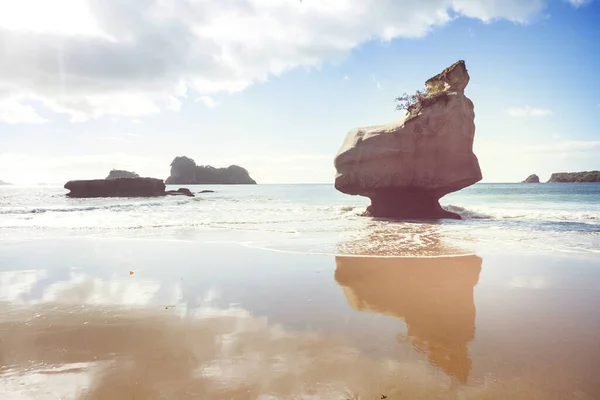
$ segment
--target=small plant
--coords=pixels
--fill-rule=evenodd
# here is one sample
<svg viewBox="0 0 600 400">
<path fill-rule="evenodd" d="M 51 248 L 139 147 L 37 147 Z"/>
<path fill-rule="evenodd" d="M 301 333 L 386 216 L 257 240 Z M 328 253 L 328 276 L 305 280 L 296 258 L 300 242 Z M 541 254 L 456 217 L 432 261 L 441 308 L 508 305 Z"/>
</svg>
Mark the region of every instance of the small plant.
<svg viewBox="0 0 600 400">
<path fill-rule="evenodd" d="M 435 95 L 439 93 L 443 92 L 446 90 L 445 85 L 441 82 L 436 82 L 436 83 L 432 85 L 433 86 L 427 88 L 427 92 L 431 95 Z"/>
<path fill-rule="evenodd" d="M 418 90 L 412 95 L 405 93 L 401 96 L 396 98 L 395 101 L 399 103 L 396 107 L 397 110 L 405 110 L 410 114 L 418 111 L 427 106 L 432 104 L 438 98 L 442 96 L 445 91 L 445 87 L 443 83 L 439 82 L 423 90 Z"/>
<path fill-rule="evenodd" d="M 428 91 L 423 91 L 417 90 L 415 94 L 411 95 L 405 93 L 401 96 L 396 98 L 395 101 L 399 103 L 396 107 L 397 110 L 406 110 L 409 114 L 413 112 L 420 104 L 424 103 L 424 101 L 428 95 Z"/>
</svg>

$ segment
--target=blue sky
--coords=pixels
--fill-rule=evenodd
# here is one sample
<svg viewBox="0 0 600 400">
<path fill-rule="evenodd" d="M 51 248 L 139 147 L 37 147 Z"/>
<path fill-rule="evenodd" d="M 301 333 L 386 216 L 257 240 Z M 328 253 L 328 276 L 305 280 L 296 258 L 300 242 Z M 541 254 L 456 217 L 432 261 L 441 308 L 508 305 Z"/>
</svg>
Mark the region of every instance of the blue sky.
<svg viewBox="0 0 600 400">
<path fill-rule="evenodd" d="M 552 172 L 600 169 L 600 26 L 600 1 L 486 0 L 375 0 L 358 3 L 348 0 L 138 0 L 129 2 L 89 0 L 0 1 L 0 180 L 18 183 L 62 182 L 76 178 L 103 178 L 111 168 L 132 169 L 145 176 L 168 177 L 170 161 L 177 155 L 188 155 L 201 164 L 225 166 L 234 162 L 247 168 L 255 179 L 263 183 L 333 182 L 333 159 L 347 131 L 353 127 L 386 123 L 403 118 L 395 108 L 394 97 L 423 87 L 424 81 L 458 59 L 465 59 L 472 79 L 465 92 L 475 103 L 476 125 L 475 149 L 486 182 L 518 181 L 535 172 L 545 181 Z"/>
</svg>

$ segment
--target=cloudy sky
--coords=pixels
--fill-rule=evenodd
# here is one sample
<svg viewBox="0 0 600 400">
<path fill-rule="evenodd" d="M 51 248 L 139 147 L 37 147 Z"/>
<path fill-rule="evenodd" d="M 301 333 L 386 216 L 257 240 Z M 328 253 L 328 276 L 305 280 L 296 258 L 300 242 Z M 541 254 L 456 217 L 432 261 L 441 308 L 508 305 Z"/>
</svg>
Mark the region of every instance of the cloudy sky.
<svg viewBox="0 0 600 400">
<path fill-rule="evenodd" d="M 551 172 L 600 169 L 600 2 L 596 0 L 105 0 L 0 0 L 0 180 L 18 183 L 62 183 L 68 179 L 105 177 L 111 168 L 131 169 L 145 176 L 168 177 L 170 161 L 177 155 L 188 155 L 200 163 L 223 167 L 235 162 L 245 167 L 261 183 L 332 182 L 332 160 L 349 128 L 401 120 L 403 114 L 395 110 L 394 97 L 421 88 L 425 80 L 460 58 L 466 60 L 472 80 L 465 93 L 475 102 L 476 124 L 475 151 L 480 160 L 485 182 L 518 181 L 535 172 L 546 180 Z"/>
</svg>

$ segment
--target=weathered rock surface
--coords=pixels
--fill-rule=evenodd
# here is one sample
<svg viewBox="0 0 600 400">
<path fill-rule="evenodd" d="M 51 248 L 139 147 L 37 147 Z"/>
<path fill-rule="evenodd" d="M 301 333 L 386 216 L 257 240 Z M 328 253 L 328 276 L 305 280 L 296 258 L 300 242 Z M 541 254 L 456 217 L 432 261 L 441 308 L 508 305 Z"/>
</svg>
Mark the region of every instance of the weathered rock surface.
<svg viewBox="0 0 600 400">
<path fill-rule="evenodd" d="M 540 179 L 539 178 L 536 174 L 533 174 L 529 176 L 521 183 L 540 183 Z"/>
<path fill-rule="evenodd" d="M 137 173 L 124 170 L 118 170 L 112 169 L 106 179 L 110 179 L 131 178 L 139 178 L 139 176 Z"/>
<path fill-rule="evenodd" d="M 217 168 L 210 166 L 197 166 L 194 160 L 184 156 L 175 158 L 171 164 L 171 176 L 166 180 L 166 184 L 257 184 L 249 175 L 248 170 L 236 165 L 232 165 L 226 168 Z"/>
<path fill-rule="evenodd" d="M 566 183 L 585 182 L 589 183 L 592 182 L 600 182 L 600 171 L 582 171 L 584 172 L 562 173 L 553 173 L 548 181 L 548 182 L 553 183 L 558 183 L 562 182 Z"/>
<path fill-rule="evenodd" d="M 76 180 L 68 182 L 63 186 L 71 192 L 66 195 L 72 197 L 148 197 L 163 196 L 166 194 L 165 189 L 165 185 L 162 180 L 153 178 L 123 178 L 107 180 L 103 179 L 91 180 Z"/>
<path fill-rule="evenodd" d="M 371 198 L 371 205 L 368 209 L 368 215 L 378 217 L 405 219 L 430 219 L 449 218 L 460 219 L 459 215 L 444 210 L 439 204 L 439 199 L 445 195 L 476 183 L 482 179 L 478 160 L 472 150 L 475 131 L 474 116 L 474 104 L 463 92 L 470 79 L 464 61 L 459 61 L 426 82 L 427 87 L 444 87 L 443 92 L 435 96 L 435 100 L 407 115 L 402 122 L 353 129 L 347 135 L 334 161 L 337 172 L 335 180 L 336 189 L 347 194 L 365 196 Z"/>
</svg>

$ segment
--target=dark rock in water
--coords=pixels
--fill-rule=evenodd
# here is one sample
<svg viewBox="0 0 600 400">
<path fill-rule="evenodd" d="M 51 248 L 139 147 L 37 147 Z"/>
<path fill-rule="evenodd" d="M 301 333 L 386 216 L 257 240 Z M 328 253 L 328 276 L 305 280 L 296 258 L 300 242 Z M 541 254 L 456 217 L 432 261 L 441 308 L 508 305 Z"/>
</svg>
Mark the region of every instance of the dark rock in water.
<svg viewBox="0 0 600 400">
<path fill-rule="evenodd" d="M 110 179 L 131 178 L 138 178 L 140 177 L 137 173 L 124 170 L 120 170 L 112 169 L 106 179 Z"/>
<path fill-rule="evenodd" d="M 199 192 L 200 194 L 205 193 L 214 193 L 214 191 L 212 190 L 203 190 Z"/>
<path fill-rule="evenodd" d="M 393 189 L 385 189 L 377 190 L 370 194 L 371 204 L 363 215 L 366 216 L 405 220 L 409 219 L 418 220 L 445 219 L 462 219 L 460 215 L 447 211 L 441 207 L 436 196 L 429 191 L 415 188 L 409 190 L 404 188 L 399 190 Z"/>
<path fill-rule="evenodd" d="M 171 176 L 166 180 L 166 184 L 257 184 L 249 175 L 248 170 L 236 165 L 232 165 L 226 168 L 217 168 L 210 166 L 197 166 L 194 160 L 184 156 L 175 158 L 171 164 Z"/>
<path fill-rule="evenodd" d="M 185 188 L 180 188 L 177 190 L 170 190 L 165 192 L 166 195 L 183 195 L 191 197 L 195 197 L 195 196 L 189 189 Z"/>
<path fill-rule="evenodd" d="M 473 151 L 473 144 L 475 131 L 473 102 L 463 93 L 470 79 L 464 61 L 459 61 L 426 82 L 429 101 L 423 102 L 409 112 L 402 121 L 383 125 L 363 127 L 350 130 L 333 162 L 336 169 L 335 188 L 345 194 L 366 196 L 371 199 L 369 214 L 375 217 L 406 219 L 436 219 L 447 218 L 460 219 L 459 215 L 443 210 L 438 200 L 445 195 L 469 186 L 481 180 L 482 176 L 478 160 Z"/>
<path fill-rule="evenodd" d="M 165 195 L 165 185 L 162 180 L 153 178 L 123 178 L 107 180 L 103 179 L 91 180 L 81 180 L 69 181 L 63 187 L 71 191 L 67 195 L 71 197 L 89 198 L 90 197 L 152 197 Z"/>
<path fill-rule="evenodd" d="M 582 171 L 584 172 L 562 173 L 553 173 L 550 178 L 548 182 L 553 183 L 569 183 L 584 182 L 588 183 L 593 182 L 600 182 L 600 171 Z"/>
<path fill-rule="evenodd" d="M 533 174 L 529 176 L 521 183 L 540 183 L 540 179 L 539 178 L 536 174 Z"/>
</svg>

